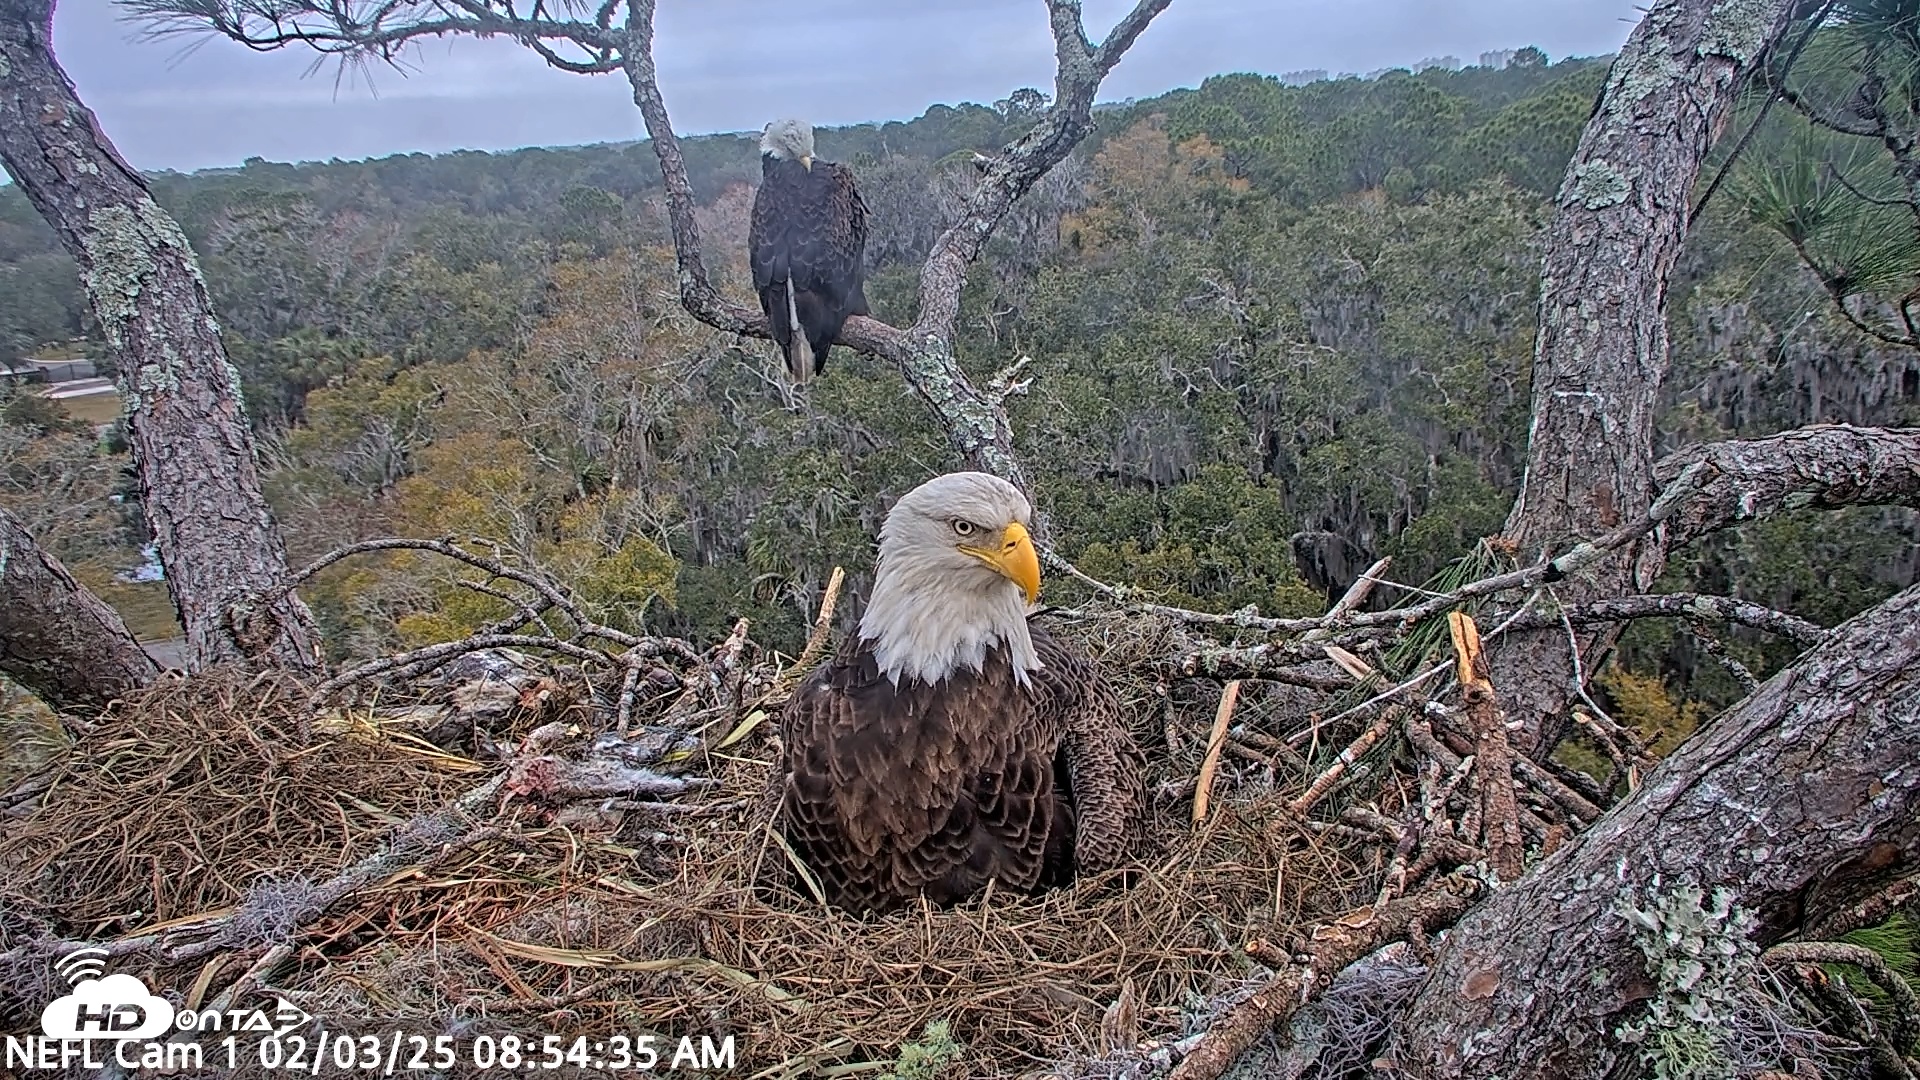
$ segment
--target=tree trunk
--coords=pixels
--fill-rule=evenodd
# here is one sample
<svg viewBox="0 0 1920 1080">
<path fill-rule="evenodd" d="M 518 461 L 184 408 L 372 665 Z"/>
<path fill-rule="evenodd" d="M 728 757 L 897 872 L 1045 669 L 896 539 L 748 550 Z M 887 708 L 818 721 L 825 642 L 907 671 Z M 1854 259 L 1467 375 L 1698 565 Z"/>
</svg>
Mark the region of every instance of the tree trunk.
<svg viewBox="0 0 1920 1080">
<path fill-rule="evenodd" d="M 1617 905 L 1629 900 L 1644 908 L 1649 887 L 1668 892 L 1683 884 L 1728 890 L 1736 903 L 1759 914 L 1758 942 L 1765 946 L 1913 871 L 1920 856 L 1920 632 L 1920 585 L 1841 625 L 1827 640 L 1686 742 L 1651 774 L 1641 788 L 1581 836 L 1461 921 L 1443 945 L 1435 967 L 1402 1024 L 1398 1062 L 1409 1074 L 1424 1077 L 1600 1077 L 1637 1050 L 1617 1040 L 1615 1029 L 1639 1016 L 1654 983 Z"/>
<path fill-rule="evenodd" d="M 262 495 L 236 371 L 228 359 L 194 255 L 175 222 L 150 198 L 143 177 L 121 160 L 51 53 L 52 0 L 0 0 L 0 160 L 75 259 L 90 302 L 117 362 L 145 515 L 154 529 L 162 565 L 187 635 L 191 668 L 228 660 L 257 660 L 301 669 L 318 665 L 316 626 L 304 603 L 289 593 L 257 607 L 248 599 L 271 589 L 287 576 L 285 548 Z"/>
<path fill-rule="evenodd" d="M 1692 193 L 1701 163 L 1733 104 L 1738 80 L 1782 27 L 1793 4 L 1788 0 L 1667 0 L 1652 7 L 1624 44 L 1559 192 L 1542 271 L 1528 464 L 1521 492 L 1504 530 L 1528 563 L 1646 513 L 1656 493 L 1652 453 L 1656 402 L 1669 362 L 1665 307 L 1669 275 L 1687 233 Z M 1548 629 L 1513 635 L 1495 655 L 1492 679 L 1525 727 L 1516 741 L 1538 761 L 1566 734 L 1574 665 L 1563 633 Z M 1609 560 L 1558 588 L 1561 599 L 1576 602 L 1648 591 L 1665 564 L 1665 549 L 1658 537 L 1648 537 L 1623 559 Z M 1583 633 L 1579 647 L 1591 663 L 1617 639 L 1616 628 Z"/>
<path fill-rule="evenodd" d="M 118 695 L 153 682 L 160 669 L 139 645 L 116 612 L 76 582 L 57 560 L 40 548 L 22 523 L 8 511 L 0 508 L 0 671 L 59 711 L 99 710 Z"/>
</svg>

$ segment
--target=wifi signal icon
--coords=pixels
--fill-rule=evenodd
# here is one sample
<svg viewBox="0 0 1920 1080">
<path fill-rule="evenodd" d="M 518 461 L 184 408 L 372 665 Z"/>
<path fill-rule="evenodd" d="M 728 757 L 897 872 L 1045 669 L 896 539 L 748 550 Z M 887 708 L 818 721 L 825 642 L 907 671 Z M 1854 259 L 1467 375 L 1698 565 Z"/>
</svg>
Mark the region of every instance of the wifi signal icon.
<svg viewBox="0 0 1920 1080">
<path fill-rule="evenodd" d="M 75 950 L 62 958 L 56 965 L 56 970 L 68 983 L 70 987 L 77 987 L 81 982 L 99 979 L 104 974 L 108 953 L 105 949 L 90 947 Z"/>
</svg>

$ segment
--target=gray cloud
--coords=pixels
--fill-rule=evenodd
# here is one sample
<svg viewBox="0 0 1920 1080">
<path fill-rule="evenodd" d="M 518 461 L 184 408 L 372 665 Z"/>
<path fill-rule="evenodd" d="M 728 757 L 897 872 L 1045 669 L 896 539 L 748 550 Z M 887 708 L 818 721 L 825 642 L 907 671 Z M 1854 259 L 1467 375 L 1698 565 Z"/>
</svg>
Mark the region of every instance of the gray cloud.
<svg viewBox="0 0 1920 1080">
<path fill-rule="evenodd" d="M 247 156 L 303 160 L 621 140 L 639 137 L 641 126 L 622 77 L 561 74 L 509 41 L 432 42 L 411 54 L 408 72 L 374 69 L 371 83 L 321 67 L 303 49 L 263 55 L 225 41 L 145 40 L 103 0 L 68 0 L 58 9 L 55 44 L 62 62 L 121 150 L 139 167 L 186 169 L 235 164 Z M 1038 0 L 818 0 L 801 6 L 757 0 L 665 0 L 658 15 L 656 50 L 662 89 L 680 131 L 697 132 L 756 129 L 772 114 L 797 114 L 823 125 L 910 118 L 935 102 L 994 101 L 1020 86 L 1050 86 L 1053 50 Z M 1174 0 L 1109 78 L 1104 98 L 1149 96 L 1226 71 L 1282 72 L 1304 68 L 1361 72 L 1447 54 L 1472 62 L 1482 50 L 1536 44 L 1553 56 L 1595 54 L 1617 49 L 1639 12 L 1629 0 Z M 1085 0 L 1088 31 L 1098 37 L 1131 6 L 1132 0 Z"/>
</svg>

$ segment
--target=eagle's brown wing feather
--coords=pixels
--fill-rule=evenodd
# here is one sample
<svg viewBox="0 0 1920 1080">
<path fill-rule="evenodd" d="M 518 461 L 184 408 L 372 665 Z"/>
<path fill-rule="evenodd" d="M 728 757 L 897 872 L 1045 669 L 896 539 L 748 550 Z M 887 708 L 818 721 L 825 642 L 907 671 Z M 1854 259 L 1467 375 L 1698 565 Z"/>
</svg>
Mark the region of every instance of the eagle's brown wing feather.
<svg viewBox="0 0 1920 1080">
<path fill-rule="evenodd" d="M 1000 887 L 1023 892 L 1124 865 L 1139 847 L 1146 825 L 1145 761 L 1124 724 L 1117 696 L 1092 663 L 1036 625 L 1032 637 L 1043 666 L 1022 688 L 1001 651 L 994 650 L 981 673 L 960 673 L 932 687 L 905 679 L 898 688 L 880 676 L 871 651 L 852 641 L 797 689 L 783 716 L 785 831 L 797 853 L 817 875 L 832 901 L 855 911 L 887 910 L 923 894 L 938 902 L 959 901 L 997 879 Z"/>
<path fill-rule="evenodd" d="M 1124 865 L 1144 841 L 1147 823 L 1146 762 L 1126 725 L 1118 695 L 1093 663 L 1033 622 L 1029 625 L 1043 669 L 1034 675 L 1039 711 L 1054 714 L 1063 733 L 1062 754 L 1069 774 L 1073 812 L 1073 868 L 1077 874 L 1095 874 Z"/>
<path fill-rule="evenodd" d="M 843 316 L 870 314 L 864 291 L 864 253 L 868 229 L 868 210 L 859 193 L 852 171 L 839 163 L 827 163 L 824 167 L 830 184 L 829 193 L 830 212 L 826 216 L 831 232 L 827 246 L 829 253 L 825 275 L 836 283 L 835 292 Z"/>
</svg>

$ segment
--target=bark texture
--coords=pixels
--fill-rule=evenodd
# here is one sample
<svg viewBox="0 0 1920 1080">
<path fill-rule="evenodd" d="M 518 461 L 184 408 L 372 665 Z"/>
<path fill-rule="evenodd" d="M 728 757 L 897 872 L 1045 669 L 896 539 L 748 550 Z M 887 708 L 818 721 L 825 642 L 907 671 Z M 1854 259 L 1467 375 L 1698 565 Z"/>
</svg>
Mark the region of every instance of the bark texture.
<svg viewBox="0 0 1920 1080">
<path fill-rule="evenodd" d="M 0 671 L 58 711 L 99 710 L 122 693 L 147 685 L 159 676 L 159 667 L 140 646 L 116 612 L 75 581 L 57 559 L 39 547 L 24 525 L 8 511 L 0 508 Z"/>
<path fill-rule="evenodd" d="M 1304 963 L 1293 962 L 1293 957 L 1264 941 L 1249 942 L 1248 952 L 1279 968 L 1271 981 L 1212 1025 L 1198 1046 L 1169 1074 L 1169 1080 L 1213 1080 L 1224 1073 L 1251 1046 L 1300 1009 L 1342 971 L 1387 943 L 1446 929 L 1468 909 L 1478 893 L 1476 882 L 1448 879 L 1420 894 L 1395 900 L 1379 909 L 1320 924 L 1310 933 Z"/>
<path fill-rule="evenodd" d="M 1667 542 L 1674 547 L 1726 527 L 1794 508 L 1834 509 L 1859 505 L 1898 505 L 1920 509 L 1920 429 L 1861 428 L 1848 425 L 1815 425 L 1763 438 L 1706 444 L 1670 455 L 1656 466 L 1655 475 L 1669 481 L 1694 462 L 1707 462 L 1713 473 L 1698 494 L 1668 524 Z"/>
<path fill-rule="evenodd" d="M 1560 189 L 1543 265 L 1527 471 L 1504 532 L 1528 563 L 1644 514 L 1657 493 L 1652 454 L 1657 397 L 1670 363 L 1664 311 L 1670 273 L 1687 231 L 1690 198 L 1702 161 L 1729 113 L 1741 78 L 1785 24 L 1792 0 L 1666 0 L 1651 7 L 1620 52 Z M 1574 666 L 1564 636 L 1541 629 L 1512 636 L 1495 655 L 1492 679 L 1524 726 L 1520 747 L 1539 760 L 1565 735 Z M 1561 599 L 1575 603 L 1649 590 L 1666 561 L 1658 539 L 1646 539 L 1626 559 L 1603 563 L 1560 588 Z M 1580 647 L 1590 656 L 1609 648 L 1619 631 L 1597 627 L 1581 635 Z"/>
<path fill-rule="evenodd" d="M 1649 886 L 1669 891 L 1682 883 L 1729 890 L 1735 902 L 1759 914 L 1758 943 L 1768 945 L 1914 871 L 1920 852 L 1920 608 L 1919 585 L 1836 628 L 1827 640 L 1691 738 L 1649 775 L 1642 787 L 1570 844 L 1466 917 L 1453 932 L 1404 1022 L 1397 1062 L 1412 1075 L 1426 1077 L 1601 1077 L 1638 1051 L 1613 1035 L 1652 991 L 1645 962 L 1616 906 L 1623 900 L 1644 901 Z"/>
<path fill-rule="evenodd" d="M 152 200 L 141 176 L 121 159 L 51 53 L 52 0 L 0 0 L 0 159 L 76 261 L 93 311 L 116 359 L 145 514 L 154 529 L 162 565 L 186 631 L 192 668 L 229 660 L 258 660 L 303 670 L 318 665 L 317 628 L 303 602 L 288 592 L 257 606 L 249 598 L 269 593 L 287 574 L 285 550 L 259 486 L 252 437 L 244 416 L 238 376 L 227 356 L 194 255 L 176 223 Z"/>
</svg>

